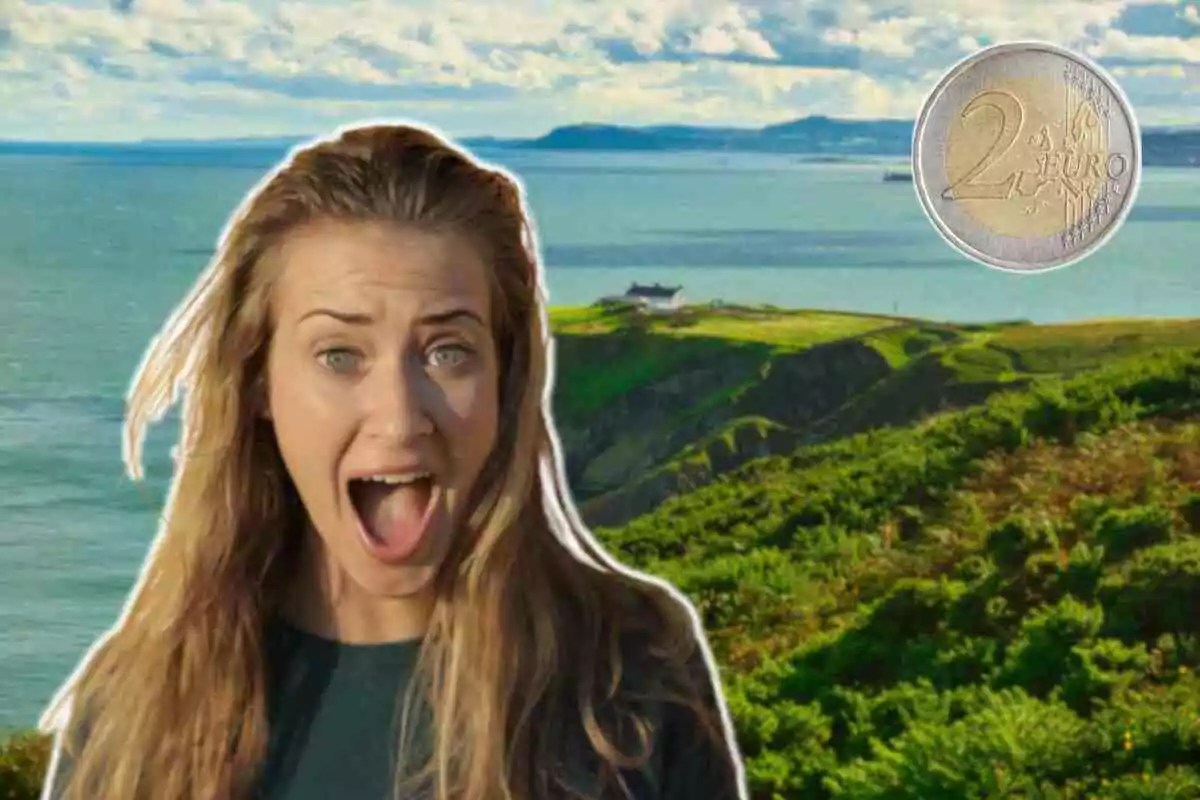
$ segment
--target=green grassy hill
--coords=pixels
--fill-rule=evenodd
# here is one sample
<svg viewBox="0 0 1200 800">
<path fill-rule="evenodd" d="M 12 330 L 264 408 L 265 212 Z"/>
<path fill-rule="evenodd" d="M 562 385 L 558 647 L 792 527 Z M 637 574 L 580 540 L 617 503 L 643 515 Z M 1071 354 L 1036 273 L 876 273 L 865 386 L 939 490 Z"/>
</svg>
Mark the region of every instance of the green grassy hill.
<svg viewBox="0 0 1200 800">
<path fill-rule="evenodd" d="M 648 512 L 668 498 L 696 488 L 751 459 L 887 426 L 910 424 L 940 411 L 977 405 L 997 392 L 1023 387 L 1042 377 L 1072 375 L 1115 360 L 1164 349 L 1200 347 L 1200 320 L 1109 321 L 1067 325 L 1033 325 L 1016 322 L 981 325 L 952 325 L 909 319 L 763 307 L 690 308 L 676 315 L 657 317 L 592 307 L 555 309 L 551 317 L 558 347 L 555 415 L 568 458 L 567 471 L 584 517 L 592 525 L 616 526 Z"/>
<path fill-rule="evenodd" d="M 674 581 L 700 608 L 719 661 L 755 799 L 934 800 L 949 798 L 1193 798 L 1200 796 L 1200 499 L 1200 321 L 1115 321 L 1059 327 L 1016 323 L 964 326 L 854 315 L 737 308 L 697 311 L 669 321 L 576 308 L 552 314 L 558 342 L 556 408 L 575 486 L 601 539 L 624 560 Z M 26 736 L 0 750 L 0 796 L 35 798 L 46 743 Z"/>
</svg>

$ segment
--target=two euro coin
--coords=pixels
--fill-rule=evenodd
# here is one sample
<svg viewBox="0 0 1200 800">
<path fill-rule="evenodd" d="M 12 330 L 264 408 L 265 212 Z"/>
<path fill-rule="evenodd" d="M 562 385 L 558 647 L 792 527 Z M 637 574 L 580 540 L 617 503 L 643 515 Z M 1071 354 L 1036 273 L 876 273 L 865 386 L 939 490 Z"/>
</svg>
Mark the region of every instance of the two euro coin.
<svg viewBox="0 0 1200 800">
<path fill-rule="evenodd" d="M 945 240 L 968 256 L 988 266 L 1014 272 L 1040 272 L 1065 266 L 1092 254 L 1116 232 L 1134 203 L 1142 168 L 1140 134 L 1131 106 L 1115 82 L 1094 63 L 1066 49 L 1040 42 L 1016 42 L 987 47 L 953 67 L 931 91 L 914 128 L 913 181 L 927 216 Z"/>
</svg>

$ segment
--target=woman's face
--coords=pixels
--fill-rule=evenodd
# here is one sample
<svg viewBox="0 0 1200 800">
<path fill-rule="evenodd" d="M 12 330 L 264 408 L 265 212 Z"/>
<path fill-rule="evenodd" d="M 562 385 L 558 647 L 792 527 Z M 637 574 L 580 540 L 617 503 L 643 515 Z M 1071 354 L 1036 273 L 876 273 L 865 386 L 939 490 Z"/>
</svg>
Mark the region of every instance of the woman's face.
<svg viewBox="0 0 1200 800">
<path fill-rule="evenodd" d="M 428 586 L 445 555 L 474 483 L 495 442 L 498 423 L 498 366 L 493 337 L 487 265 L 467 238 L 384 224 L 322 221 L 289 234 L 278 252 L 280 274 L 272 299 L 275 325 L 268 356 L 268 411 L 284 461 L 313 524 L 324 563 L 370 595 L 396 597 L 413 594 Z"/>
</svg>

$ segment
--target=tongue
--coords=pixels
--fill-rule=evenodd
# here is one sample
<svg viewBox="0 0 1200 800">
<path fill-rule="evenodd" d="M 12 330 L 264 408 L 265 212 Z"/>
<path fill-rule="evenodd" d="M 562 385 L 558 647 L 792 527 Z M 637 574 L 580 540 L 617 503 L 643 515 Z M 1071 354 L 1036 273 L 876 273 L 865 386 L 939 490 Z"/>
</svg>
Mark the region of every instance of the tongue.
<svg viewBox="0 0 1200 800">
<path fill-rule="evenodd" d="M 368 533 L 377 540 L 389 546 L 400 546 L 419 534 L 431 492 L 427 481 L 419 481 L 413 484 L 396 486 L 370 481 L 358 482 L 355 497 L 359 512 Z"/>
</svg>

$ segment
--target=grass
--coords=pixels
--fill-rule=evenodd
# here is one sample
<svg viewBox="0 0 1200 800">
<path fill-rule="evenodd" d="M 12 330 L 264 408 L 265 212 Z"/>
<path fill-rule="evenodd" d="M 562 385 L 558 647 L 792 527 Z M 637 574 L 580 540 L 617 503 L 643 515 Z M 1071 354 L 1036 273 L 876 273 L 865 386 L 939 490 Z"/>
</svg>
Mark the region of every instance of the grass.
<svg viewBox="0 0 1200 800">
<path fill-rule="evenodd" d="M 552 308 L 549 317 L 563 353 L 558 392 L 561 408 L 569 414 L 593 414 L 637 388 L 653 383 L 686 365 L 740 351 L 746 362 L 767 363 L 773 357 L 840 340 L 858 339 L 881 354 L 893 369 L 902 369 L 915 358 L 934 350 L 964 383 L 1009 382 L 1025 376 L 1069 374 L 1092 369 L 1117 360 L 1164 349 L 1200 347 L 1200 320 L 1117 320 L 1070 324 L 1034 325 L 1021 322 L 967 325 L 940 324 L 850 313 L 733 306 L 721 308 L 694 305 L 672 315 L 658 315 L 582 306 Z M 736 393 L 733 387 L 715 385 L 704 401 L 709 408 Z M 594 348 L 590 344 L 601 341 L 610 346 Z M 600 360 L 605 369 L 595 369 Z"/>
<path fill-rule="evenodd" d="M 1009 353 L 985 343 L 970 343 L 972 344 L 947 349 L 942 363 L 954 370 L 958 380 L 965 383 L 1000 381 L 1011 381 L 1020 377 L 1020 373 L 1014 366 L 1012 357 Z"/>
<path fill-rule="evenodd" d="M 716 358 L 731 357 L 748 367 L 765 364 L 774 356 L 803 350 L 824 343 L 857 337 L 900 324 L 888 318 L 844 313 L 737 307 L 718 308 L 690 307 L 674 315 L 655 315 L 626 310 L 615 311 L 590 307 L 557 307 L 550 310 L 551 327 L 558 341 L 560 373 L 556 379 L 556 402 L 564 412 L 578 417 L 597 413 L 635 389 L 671 375 L 685 365 L 700 364 Z M 700 400 L 708 409 L 735 394 L 739 388 L 717 385 Z M 597 362 L 603 362 L 604 369 L 597 369 Z"/>
<path fill-rule="evenodd" d="M 1053 325 L 1028 325 L 1008 328 L 993 335 L 990 340 L 993 346 L 1010 350 L 1018 356 L 1023 372 L 1056 374 L 1096 368 L 1115 359 L 1130 357 L 1165 348 L 1200 348 L 1200 319 L 1184 320 L 1152 319 L 1148 320 L 1115 320 Z"/>
<path fill-rule="evenodd" d="M 862 340 L 883 355 L 893 369 L 899 369 L 907 365 L 912 358 L 960 339 L 965 333 L 952 328 L 921 325 L 897 324 L 865 335 Z"/>
<path fill-rule="evenodd" d="M 720 340 L 698 338 L 686 341 L 661 336 L 636 333 L 613 334 L 600 342 L 588 337 L 575 341 L 559 341 L 562 354 L 559 373 L 556 377 L 555 400 L 559 407 L 576 416 L 590 415 L 600 412 L 638 388 L 670 375 L 684 365 L 726 355 L 731 351 L 731 344 Z M 596 354 L 590 352 L 594 344 L 600 345 Z M 748 358 L 756 360 L 757 354 L 747 353 Z"/>
<path fill-rule="evenodd" d="M 897 323 L 890 318 L 834 312 L 751 308 L 737 306 L 721 308 L 702 307 L 687 307 L 676 314 L 646 315 L 642 318 L 645 333 L 674 338 L 695 338 L 763 344 L 786 351 L 801 349 L 825 342 L 864 334 Z M 603 309 L 590 307 L 556 307 L 550 311 L 551 328 L 559 335 L 592 335 L 618 332 L 629 328 L 631 316 L 628 312 L 607 312 Z"/>
</svg>

